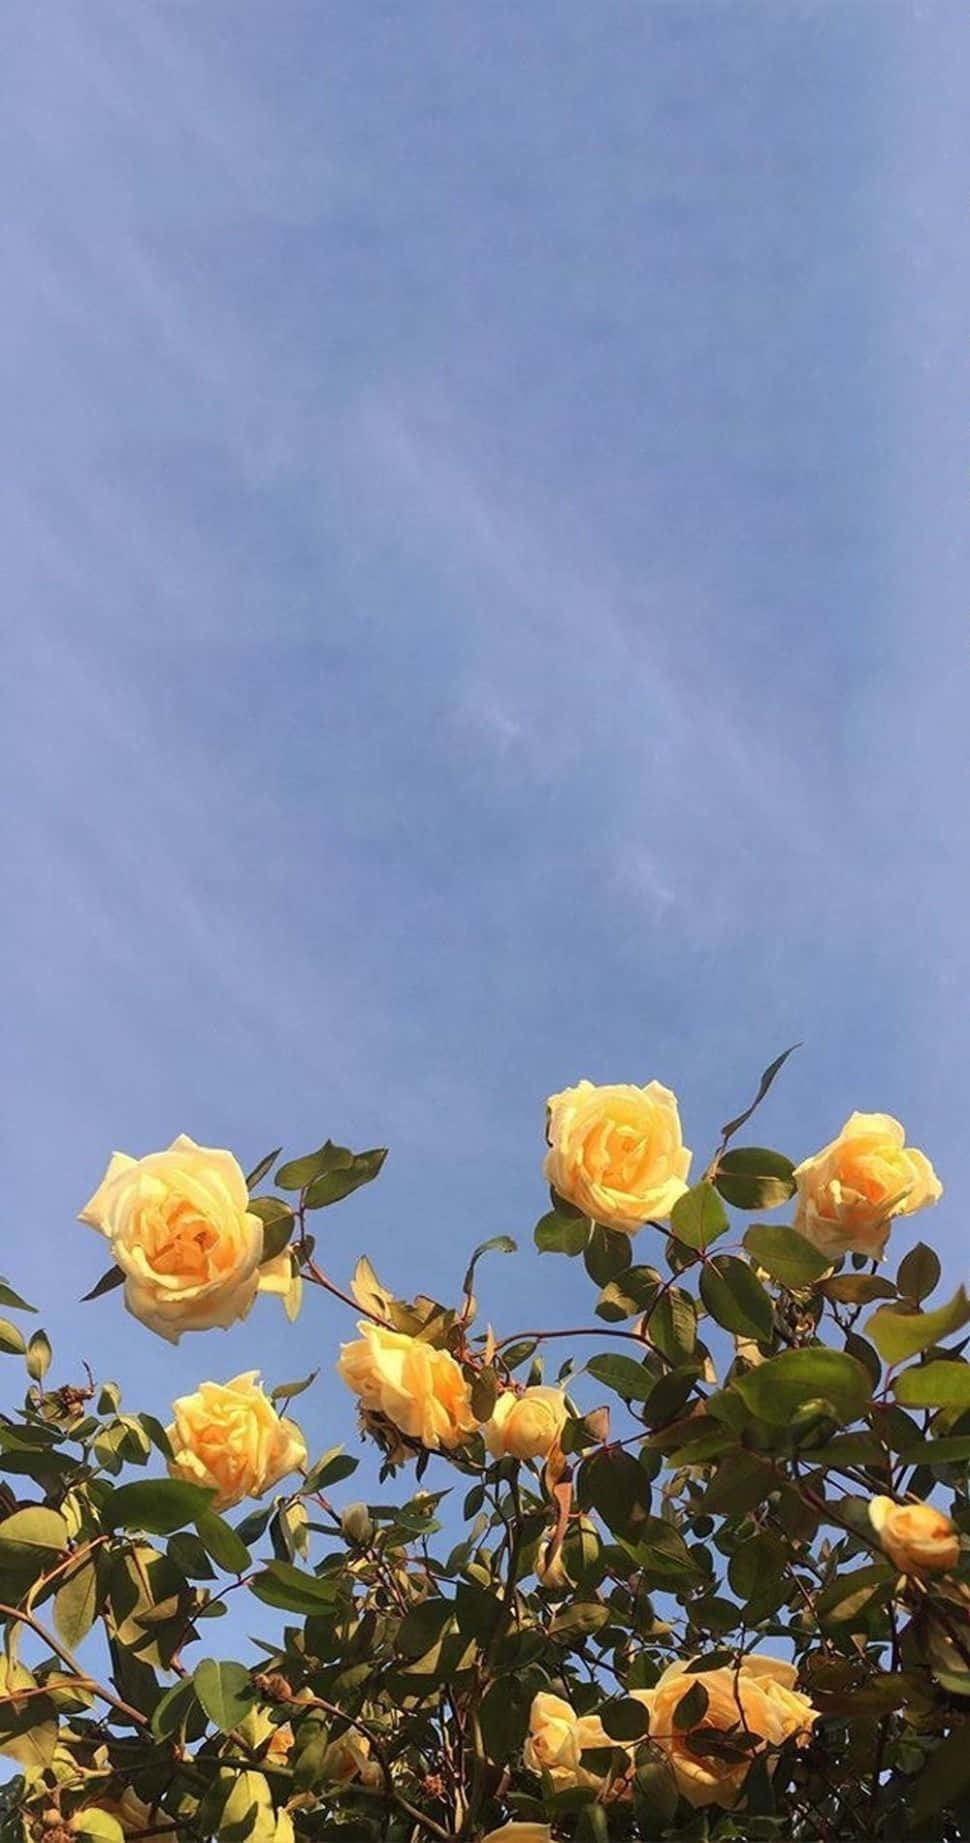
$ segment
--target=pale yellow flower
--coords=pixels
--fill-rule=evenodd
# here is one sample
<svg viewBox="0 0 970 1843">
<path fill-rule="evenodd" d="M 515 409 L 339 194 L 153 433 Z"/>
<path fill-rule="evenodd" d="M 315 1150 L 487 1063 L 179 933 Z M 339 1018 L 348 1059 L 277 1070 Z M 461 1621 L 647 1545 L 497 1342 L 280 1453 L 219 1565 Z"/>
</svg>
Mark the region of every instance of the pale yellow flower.
<svg viewBox="0 0 970 1843">
<path fill-rule="evenodd" d="M 928 1158 L 919 1150 L 905 1145 L 904 1126 L 887 1114 L 853 1112 L 836 1139 L 796 1168 L 796 1229 L 824 1254 L 834 1259 L 851 1252 L 881 1258 L 894 1216 L 910 1214 L 938 1200 L 943 1189 Z"/>
<path fill-rule="evenodd" d="M 337 1368 L 342 1378 L 359 1397 L 364 1411 L 382 1416 L 402 1434 L 432 1450 L 453 1449 L 477 1426 L 471 1408 L 470 1390 L 460 1368 L 449 1353 L 415 1337 L 392 1331 L 368 1321 L 359 1321 L 360 1340 L 342 1345 Z"/>
<path fill-rule="evenodd" d="M 691 1154 L 684 1148 L 676 1096 L 655 1080 L 642 1088 L 624 1084 L 596 1086 L 586 1080 L 549 1098 L 547 1136 L 550 1143 L 543 1172 L 557 1194 L 602 1224 L 632 1234 L 648 1219 L 665 1220 L 686 1190 Z"/>
<path fill-rule="evenodd" d="M 204 1381 L 195 1393 L 173 1402 L 174 1423 L 166 1430 L 174 1455 L 168 1466 L 172 1476 L 216 1489 L 215 1508 L 221 1510 L 266 1493 L 286 1475 L 306 1465 L 308 1451 L 297 1424 L 279 1415 L 258 1383 L 258 1370 L 241 1374 L 225 1384 Z"/>
<path fill-rule="evenodd" d="M 567 1411 L 563 1390 L 554 1387 L 531 1386 L 518 1395 L 514 1390 L 505 1390 L 497 1397 L 491 1417 L 483 1429 L 486 1447 L 494 1458 L 510 1456 L 523 1460 L 545 1458 L 558 1441 L 567 1417 Z"/>
<path fill-rule="evenodd" d="M 883 1549 L 900 1573 L 919 1576 L 947 1572 L 956 1567 L 960 1553 L 959 1534 L 950 1517 L 927 1503 L 897 1504 L 887 1496 L 876 1496 L 869 1503 L 869 1518 Z"/>
<path fill-rule="evenodd" d="M 745 1656 L 737 1670 L 730 1666 L 687 1673 L 686 1660 L 669 1665 L 654 1688 L 630 1692 L 649 1712 L 651 1740 L 665 1753 L 680 1792 L 695 1808 L 714 1803 L 730 1809 L 736 1802 L 749 1768 L 750 1757 L 738 1762 L 696 1753 L 687 1743 L 687 1732 L 676 1729 L 673 1716 L 681 1700 L 696 1683 L 702 1685 L 708 1696 L 708 1707 L 698 1726 L 688 1732 L 696 1747 L 706 1729 L 724 1733 L 740 1726 L 759 1738 L 758 1753 L 776 1750 L 793 1738 L 798 1746 L 807 1744 L 817 1713 L 809 1699 L 794 1688 L 798 1673 L 793 1665 L 771 1656 Z"/>
<path fill-rule="evenodd" d="M 183 1331 L 225 1327 L 246 1316 L 259 1289 L 284 1290 L 280 1261 L 260 1273 L 264 1233 L 260 1219 L 251 1210 L 243 1171 L 230 1151 L 200 1146 L 182 1134 L 167 1149 L 137 1160 L 115 1152 L 98 1188 L 78 1217 L 105 1235 L 115 1262 L 125 1273 L 125 1301 L 132 1314 L 168 1341 L 177 1342 Z"/>
<path fill-rule="evenodd" d="M 527 1767 L 538 1774 L 547 1773 L 556 1791 L 582 1787 L 597 1787 L 601 1782 L 600 1777 L 580 1763 L 582 1752 L 613 1746 L 597 1716 L 578 1716 L 567 1701 L 549 1692 L 539 1691 L 531 1704 L 528 1733 L 524 1747 L 524 1760 Z"/>
</svg>

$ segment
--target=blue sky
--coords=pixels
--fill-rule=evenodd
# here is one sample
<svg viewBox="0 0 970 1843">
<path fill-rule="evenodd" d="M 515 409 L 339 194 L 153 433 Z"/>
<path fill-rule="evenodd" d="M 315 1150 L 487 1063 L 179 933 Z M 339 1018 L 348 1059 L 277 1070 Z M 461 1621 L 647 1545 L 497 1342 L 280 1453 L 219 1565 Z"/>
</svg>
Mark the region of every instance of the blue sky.
<svg viewBox="0 0 970 1843">
<path fill-rule="evenodd" d="M 948 1195 L 927 1225 L 963 1279 L 970 934 L 967 927 L 966 108 L 970 53 L 962 9 L 946 0 L 560 4 L 299 5 L 66 0 L 4 11 L 2 538 L 6 610 L 5 1271 L 44 1305 L 64 1381 L 86 1357 L 160 1414 L 174 1393 L 258 1362 L 271 1381 L 325 1366 L 300 1411 L 315 1449 L 353 1435 L 352 1409 L 328 1370 L 345 1318 L 316 1298 L 292 1334 L 268 1302 L 245 1327 L 165 1347 L 109 1301 L 75 1305 L 104 1264 L 98 1241 L 74 1220 L 114 1147 L 141 1155 L 184 1131 L 251 1161 L 273 1144 L 390 1144 L 382 1181 L 319 1220 L 327 1260 L 342 1278 L 365 1247 L 392 1286 L 449 1291 L 476 1240 L 518 1233 L 527 1251 L 482 1273 L 481 1302 L 501 1329 L 589 1310 L 576 1269 L 531 1254 L 546 1094 L 579 1078 L 668 1082 L 700 1160 L 774 1052 L 805 1042 L 761 1116 L 759 1135 L 800 1157 L 831 1136 L 852 1108 L 894 1110 L 937 1164 Z"/>
</svg>

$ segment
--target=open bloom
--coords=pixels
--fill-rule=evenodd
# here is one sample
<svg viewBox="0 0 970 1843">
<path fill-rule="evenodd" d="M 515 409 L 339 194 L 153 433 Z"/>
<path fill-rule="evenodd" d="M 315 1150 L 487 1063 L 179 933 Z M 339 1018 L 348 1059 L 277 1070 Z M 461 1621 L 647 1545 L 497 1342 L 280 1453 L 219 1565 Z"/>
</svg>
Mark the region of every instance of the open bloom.
<svg viewBox="0 0 970 1843">
<path fill-rule="evenodd" d="M 929 1504 L 921 1503 L 899 1505 L 886 1496 L 875 1496 L 869 1504 L 869 1516 L 882 1548 L 901 1573 L 919 1576 L 951 1571 L 957 1564 L 960 1552 L 959 1534 L 949 1516 Z"/>
<path fill-rule="evenodd" d="M 506 1390 L 498 1396 L 490 1419 L 483 1430 L 486 1447 L 494 1459 L 509 1456 L 524 1460 L 547 1457 L 559 1438 L 567 1413 L 563 1391 L 556 1387 L 534 1386 L 525 1389 L 520 1395 L 513 1390 Z"/>
<path fill-rule="evenodd" d="M 578 1716 L 568 1701 L 549 1692 L 541 1691 L 534 1698 L 530 1710 L 529 1729 L 524 1748 L 525 1765 L 536 1773 L 548 1773 L 556 1791 L 582 1787 L 597 1787 L 601 1778 L 580 1762 L 583 1751 L 612 1747 L 598 1716 Z"/>
<path fill-rule="evenodd" d="M 512 1821 L 491 1832 L 483 1839 L 483 1843 L 552 1843 L 552 1829 L 547 1825 L 539 1823 Z"/>
<path fill-rule="evenodd" d="M 364 1411 L 382 1416 L 402 1434 L 432 1450 L 453 1449 L 477 1426 L 471 1407 L 470 1389 L 460 1368 L 450 1354 L 410 1335 L 395 1332 L 368 1321 L 359 1321 L 360 1340 L 342 1345 L 337 1372 L 359 1397 Z"/>
<path fill-rule="evenodd" d="M 183 1331 L 225 1327 L 246 1316 L 259 1289 L 284 1290 L 278 1261 L 262 1272 L 263 1230 L 259 1217 L 249 1211 L 247 1186 L 240 1167 L 230 1151 L 200 1146 L 182 1134 L 165 1150 L 137 1159 L 114 1152 L 102 1181 L 78 1218 L 105 1235 L 115 1261 L 125 1274 L 125 1303 L 133 1315 L 169 1341 L 177 1343 Z"/>
<path fill-rule="evenodd" d="M 224 1384 L 204 1382 L 196 1392 L 173 1402 L 174 1423 L 167 1429 L 174 1456 L 168 1465 L 172 1476 L 214 1488 L 218 1494 L 213 1506 L 221 1511 L 248 1498 L 262 1496 L 289 1473 L 306 1464 L 307 1449 L 298 1425 L 280 1416 L 258 1383 L 258 1371 L 249 1371 Z"/>
<path fill-rule="evenodd" d="M 549 1098 L 547 1136 L 550 1143 L 543 1173 L 559 1195 L 602 1224 L 631 1233 L 649 1219 L 666 1219 L 685 1190 L 691 1155 L 684 1146 L 675 1094 L 654 1080 L 643 1088 L 621 1084 L 596 1086 L 586 1080 Z"/>
<path fill-rule="evenodd" d="M 630 1692 L 650 1713 L 650 1736 L 665 1753 L 681 1794 L 695 1807 L 714 1803 L 730 1809 L 739 1796 L 751 1759 L 729 1760 L 702 1752 L 704 1731 L 726 1733 L 738 1727 L 759 1738 L 758 1752 L 777 1749 L 788 1739 L 805 1746 L 817 1713 L 809 1699 L 794 1689 L 797 1673 L 793 1665 L 771 1656 L 745 1656 L 737 1670 L 730 1666 L 687 1674 L 686 1660 L 669 1665 L 654 1688 Z M 708 1696 L 708 1706 L 698 1726 L 688 1731 L 677 1730 L 673 1717 L 680 1701 L 696 1683 L 702 1685 Z"/>
<path fill-rule="evenodd" d="M 920 1150 L 905 1145 L 904 1126 L 887 1114 L 853 1112 L 835 1140 L 795 1168 L 797 1191 L 795 1228 L 823 1253 L 835 1259 L 851 1251 L 879 1259 L 886 1248 L 892 1217 L 910 1214 L 938 1200 L 943 1189 L 929 1160 Z"/>
</svg>

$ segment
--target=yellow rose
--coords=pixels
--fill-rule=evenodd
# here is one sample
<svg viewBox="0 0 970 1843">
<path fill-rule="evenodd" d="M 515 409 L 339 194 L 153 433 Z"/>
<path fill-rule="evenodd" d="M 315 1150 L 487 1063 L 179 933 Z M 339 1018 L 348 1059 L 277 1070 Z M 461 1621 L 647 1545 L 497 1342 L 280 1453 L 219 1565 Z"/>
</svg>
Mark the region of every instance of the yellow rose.
<svg viewBox="0 0 970 1843">
<path fill-rule="evenodd" d="M 674 1713 L 680 1701 L 696 1683 L 706 1690 L 709 1704 L 698 1726 L 688 1732 L 696 1747 L 704 1730 L 726 1732 L 742 1725 L 761 1742 L 756 1752 L 774 1751 L 791 1738 L 800 1746 L 807 1744 L 816 1712 L 809 1699 L 794 1689 L 797 1673 L 794 1666 L 774 1657 L 753 1655 L 742 1660 L 739 1670 L 727 1665 L 713 1670 L 687 1673 L 685 1659 L 669 1666 L 653 1689 L 630 1692 L 649 1711 L 650 1737 L 665 1753 L 681 1794 L 695 1807 L 714 1803 L 730 1809 L 738 1799 L 751 1759 L 736 1761 L 696 1753 L 687 1745 L 688 1733 L 675 1728 Z"/>
<path fill-rule="evenodd" d="M 307 1448 L 297 1424 L 280 1416 L 258 1383 L 258 1371 L 249 1371 L 224 1384 L 204 1382 L 196 1392 L 173 1403 L 174 1422 L 167 1431 L 174 1455 L 168 1466 L 172 1476 L 216 1489 L 215 1509 L 220 1510 L 239 1504 L 246 1498 L 262 1496 L 287 1474 L 307 1464 Z"/>
<path fill-rule="evenodd" d="M 586 1080 L 548 1099 L 548 1150 L 543 1173 L 559 1195 L 602 1224 L 633 1234 L 647 1219 L 666 1219 L 685 1190 L 691 1155 L 684 1146 L 675 1094 L 655 1081 L 642 1088 L 629 1085 L 595 1086 Z"/>
<path fill-rule="evenodd" d="M 461 1370 L 450 1354 L 414 1337 L 388 1330 L 365 1320 L 357 1325 L 362 1338 L 342 1346 L 337 1368 L 343 1380 L 359 1397 L 364 1410 L 381 1415 L 405 1436 L 432 1450 L 453 1449 L 477 1426 L 471 1408 L 470 1391 Z"/>
<path fill-rule="evenodd" d="M 797 1194 L 795 1228 L 822 1252 L 834 1260 L 851 1251 L 880 1259 L 884 1250 L 893 1216 L 910 1214 L 938 1200 L 943 1189 L 927 1157 L 919 1150 L 905 1146 L 905 1128 L 889 1115 L 854 1112 L 834 1141 L 795 1168 Z"/>
<path fill-rule="evenodd" d="M 925 1503 L 899 1505 L 886 1496 L 876 1496 L 869 1504 L 869 1517 L 883 1549 L 899 1572 L 918 1576 L 951 1571 L 957 1564 L 960 1553 L 959 1535 L 950 1517 L 938 1509 Z"/>
<path fill-rule="evenodd" d="M 368 1735 L 356 1729 L 348 1728 L 327 1746 L 320 1769 L 322 1778 L 326 1783 L 345 1785 L 357 1780 L 363 1785 L 380 1787 L 383 1783 L 383 1773 L 378 1761 L 371 1757 L 371 1744 Z"/>
<path fill-rule="evenodd" d="M 523 1460 L 547 1457 L 557 1442 L 567 1416 L 567 1412 L 563 1390 L 554 1387 L 534 1386 L 525 1389 L 520 1396 L 510 1389 L 498 1396 L 490 1419 L 483 1429 L 485 1444 L 490 1454 L 497 1459 L 508 1455 Z"/>
<path fill-rule="evenodd" d="M 483 1839 L 483 1843 L 552 1843 L 552 1832 L 549 1826 L 541 1823 L 519 1822 L 509 1822 L 501 1827 L 491 1832 Z"/>
<path fill-rule="evenodd" d="M 230 1151 L 199 1146 L 190 1138 L 181 1134 L 168 1149 L 136 1160 L 123 1153 L 114 1153 L 103 1180 L 78 1218 L 106 1236 L 114 1259 L 125 1274 L 125 1303 L 134 1316 L 169 1341 L 177 1343 L 183 1331 L 228 1326 L 247 1314 L 259 1289 L 281 1291 L 288 1287 L 279 1259 L 260 1272 L 263 1247 L 263 1224 L 248 1208 L 249 1198 L 243 1173 Z"/>
<path fill-rule="evenodd" d="M 526 1766 L 538 1774 L 547 1773 L 556 1791 L 580 1787 L 597 1787 L 601 1782 L 600 1777 L 581 1764 L 581 1752 L 613 1746 L 597 1716 L 578 1716 L 567 1701 L 549 1692 L 541 1691 L 536 1694 L 531 1705 L 528 1731 L 523 1755 Z"/>
</svg>

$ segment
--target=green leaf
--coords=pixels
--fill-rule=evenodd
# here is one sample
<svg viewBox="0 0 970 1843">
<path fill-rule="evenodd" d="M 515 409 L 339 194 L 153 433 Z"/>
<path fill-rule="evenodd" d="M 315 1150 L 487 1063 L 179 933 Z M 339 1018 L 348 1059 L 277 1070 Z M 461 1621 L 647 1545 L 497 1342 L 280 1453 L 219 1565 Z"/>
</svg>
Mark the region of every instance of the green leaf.
<svg viewBox="0 0 970 1843">
<path fill-rule="evenodd" d="M 82 1807 L 72 1820 L 72 1831 L 82 1837 L 92 1839 L 94 1843 L 124 1843 L 124 1832 L 118 1817 L 96 1806 L 89 1806 Z"/>
<path fill-rule="evenodd" d="M 137 1481 L 111 1491 L 102 1508 L 102 1516 L 106 1527 L 142 1530 L 148 1533 L 167 1535 L 197 1520 L 210 1506 L 215 1495 L 213 1490 L 180 1480 L 166 1479 Z"/>
<path fill-rule="evenodd" d="M 589 1275 L 600 1288 L 616 1277 L 631 1265 L 632 1257 L 630 1236 L 594 1221 L 584 1250 L 584 1262 Z"/>
<path fill-rule="evenodd" d="M 930 1755 L 910 1795 L 909 1819 L 911 1835 L 926 1837 L 927 1833 L 923 1827 L 929 1818 L 945 1807 L 965 1800 L 970 1783 L 970 1747 L 965 1722 L 959 1722 Z"/>
<path fill-rule="evenodd" d="M 337 1145 L 328 1139 L 317 1151 L 284 1163 L 277 1172 L 275 1182 L 281 1188 L 289 1190 L 302 1190 L 316 1178 L 340 1169 L 350 1169 L 354 1154 L 348 1148 Z"/>
<path fill-rule="evenodd" d="M 343 1451 L 342 1447 L 331 1448 L 317 1460 L 307 1474 L 303 1487 L 306 1492 L 311 1493 L 342 1481 L 353 1474 L 358 1469 L 359 1461 Z"/>
<path fill-rule="evenodd" d="M 104 1295 L 125 1284 L 126 1275 L 118 1265 L 114 1265 L 105 1271 L 89 1292 L 82 1296 L 82 1303 L 91 1301 Z"/>
<path fill-rule="evenodd" d="M 0 1521 L 0 1560 L 6 1553 L 13 1559 L 15 1554 L 27 1559 L 34 1555 L 57 1554 L 66 1548 L 68 1540 L 68 1526 L 63 1516 L 58 1512 L 44 1506 L 32 1505 L 18 1510 Z M 40 1566 L 45 1567 L 47 1561 L 42 1561 Z"/>
<path fill-rule="evenodd" d="M 956 1463 L 961 1464 L 970 1458 L 970 1432 L 936 1439 L 929 1438 L 915 1442 L 901 1449 L 898 1456 L 903 1465 L 943 1466 Z"/>
<path fill-rule="evenodd" d="M 552 1209 L 537 1222 L 534 1232 L 534 1242 L 539 1251 L 561 1253 L 571 1257 L 581 1254 L 586 1246 L 591 1226 L 587 1217 L 575 1215 L 566 1216 Z"/>
<path fill-rule="evenodd" d="M 305 1377 L 296 1381 L 275 1385 L 270 1392 L 272 1401 L 287 1402 L 297 1397 L 311 1387 L 319 1374 L 319 1368 L 316 1368 Z"/>
<path fill-rule="evenodd" d="M 635 1778 L 635 1790 L 638 1803 L 643 1805 L 654 1821 L 649 1834 L 655 1834 L 657 1825 L 665 1827 L 674 1819 L 679 1797 L 678 1787 L 671 1768 L 665 1758 L 644 1749 L 642 1759 L 638 1756 Z"/>
<path fill-rule="evenodd" d="M 7 1354 L 25 1355 L 26 1350 L 26 1342 L 19 1328 L 6 1319 L 0 1318 L 0 1352 Z"/>
<path fill-rule="evenodd" d="M 189 1722 L 193 1713 L 199 1707 L 194 1682 L 191 1678 L 183 1678 L 165 1693 L 156 1705 L 151 1718 L 151 1730 L 156 1739 L 165 1740 L 174 1738 Z"/>
<path fill-rule="evenodd" d="M 251 1193 L 266 1176 L 279 1156 L 282 1148 L 278 1147 L 261 1159 L 248 1174 L 246 1178 L 247 1188 Z"/>
<path fill-rule="evenodd" d="M 701 1681 L 696 1681 L 680 1699 L 673 1711 L 672 1719 L 674 1728 L 681 1731 L 688 1731 L 696 1727 L 703 1719 L 708 1707 L 709 1699 L 707 1691 Z"/>
<path fill-rule="evenodd" d="M 211 1722 L 223 1733 L 229 1733 L 244 1719 L 255 1699 L 249 1672 L 243 1665 L 233 1662 L 222 1662 L 209 1658 L 199 1662 L 193 1674 L 193 1684 L 200 1704 Z"/>
<path fill-rule="evenodd" d="M 887 1364 L 895 1365 L 944 1339 L 970 1322 L 970 1301 L 962 1285 L 952 1300 L 946 1305 L 925 1313 L 906 1313 L 889 1306 L 879 1308 L 865 1324 L 864 1331 Z"/>
<path fill-rule="evenodd" d="M 905 1407 L 954 1407 L 962 1409 L 970 1407 L 970 1365 L 961 1360 L 938 1360 L 908 1369 L 896 1378 L 893 1386 L 896 1402 Z"/>
<path fill-rule="evenodd" d="M 362 1186 L 371 1182 L 379 1175 L 387 1156 L 387 1148 L 374 1148 L 358 1154 L 351 1154 L 351 1165 L 327 1172 L 314 1179 L 307 1189 L 305 1199 L 306 1207 L 311 1210 L 328 1206 L 341 1200 Z"/>
<path fill-rule="evenodd" d="M 767 1148 L 745 1147 L 726 1152 L 719 1160 L 714 1181 L 722 1197 L 732 1206 L 743 1210 L 772 1209 L 787 1201 L 795 1192 L 794 1166 L 788 1158 Z"/>
<path fill-rule="evenodd" d="M 646 1401 L 656 1384 L 656 1377 L 642 1364 L 628 1357 L 611 1353 L 604 1353 L 591 1357 L 586 1366 L 588 1373 L 597 1381 L 616 1392 L 628 1401 Z"/>
<path fill-rule="evenodd" d="M 397 1635 L 396 1648 L 404 1657 L 415 1658 L 423 1656 L 439 1641 L 455 1614 L 455 1606 L 450 1600 L 434 1596 L 412 1607 L 402 1620 Z"/>
<path fill-rule="evenodd" d="M 788 1048 L 772 1061 L 762 1073 L 757 1092 L 753 1101 L 747 1109 L 722 1127 L 722 1143 L 726 1143 L 728 1139 L 748 1121 L 767 1094 L 775 1078 L 791 1054 L 801 1045 L 797 1043 Z"/>
<path fill-rule="evenodd" d="M 305 1613 L 319 1613 L 332 1609 L 337 1598 L 338 1586 L 334 1580 L 321 1578 L 284 1561 L 274 1559 L 250 1583 L 251 1591 L 263 1603 L 283 1609 Z"/>
<path fill-rule="evenodd" d="M 805 1237 L 790 1227 L 758 1224 L 750 1226 L 743 1239 L 745 1249 L 756 1263 L 784 1286 L 798 1288 L 809 1286 L 827 1272 L 831 1264 Z"/>
<path fill-rule="evenodd" d="M 670 1220 L 671 1231 L 678 1241 L 691 1249 L 702 1250 L 726 1231 L 731 1225 L 722 1204 L 711 1183 L 703 1179 L 683 1195 L 673 1207 Z"/>
<path fill-rule="evenodd" d="M 251 1199 L 249 1213 L 258 1215 L 263 1225 L 263 1247 L 261 1263 L 274 1259 L 289 1245 L 296 1225 L 296 1218 L 292 1210 L 277 1197 Z"/>
<path fill-rule="evenodd" d="M 198 1516 L 195 1521 L 199 1538 L 206 1552 L 225 1572 L 237 1575 L 243 1574 L 250 1565 L 251 1555 L 245 1543 L 238 1534 L 223 1518 L 213 1511 L 207 1511 Z"/>
<path fill-rule="evenodd" d="M 602 1725 L 609 1738 L 621 1743 L 639 1740 L 646 1736 L 649 1726 L 649 1715 L 643 1704 L 631 1697 L 622 1697 L 615 1701 L 605 1704 L 601 1712 Z"/>
<path fill-rule="evenodd" d="M 938 1283 L 941 1275 L 941 1265 L 934 1249 L 919 1241 L 906 1255 L 900 1264 L 897 1274 L 896 1284 L 900 1292 L 910 1299 L 920 1302 L 932 1292 Z"/>
<path fill-rule="evenodd" d="M 473 1289 L 475 1268 L 480 1258 L 487 1252 L 515 1253 L 517 1249 L 517 1242 L 507 1234 L 501 1234 L 490 1238 L 479 1244 L 472 1253 L 462 1284 L 463 1293 L 469 1295 Z"/>
<path fill-rule="evenodd" d="M 596 1452 L 580 1466 L 577 1478 L 577 1497 L 582 1508 L 596 1508 L 611 1532 L 620 1536 L 633 1535 L 645 1524 L 651 1505 L 651 1485 L 647 1472 L 632 1455 L 617 1447 L 610 1447 Z"/>
<path fill-rule="evenodd" d="M 858 1273 L 844 1273 L 822 1280 L 817 1289 L 824 1297 L 837 1303 L 868 1304 L 880 1298 L 896 1298 L 896 1287 L 882 1276 Z"/>
<path fill-rule="evenodd" d="M 74 1651 L 91 1628 L 97 1613 L 98 1601 L 98 1577 L 93 1557 L 89 1556 L 61 1584 L 54 1598 L 54 1623 L 58 1633 L 68 1650 Z"/>
<path fill-rule="evenodd" d="M 660 1274 L 656 1269 L 643 1265 L 629 1267 L 603 1288 L 595 1306 L 596 1315 L 608 1322 L 619 1322 L 647 1311 L 655 1302 L 660 1284 Z"/>
<path fill-rule="evenodd" d="M 678 1288 L 671 1288 L 660 1296 L 648 1316 L 647 1327 L 651 1341 L 671 1363 L 678 1364 L 690 1359 L 695 1349 L 697 1324 L 694 1302 L 686 1292 Z"/>
<path fill-rule="evenodd" d="M 0 1304 L 13 1309 L 21 1310 L 31 1313 L 36 1313 L 36 1308 L 27 1302 L 4 1280 L 0 1280 Z"/>
<path fill-rule="evenodd" d="M 851 1422 L 863 1413 L 872 1395 L 872 1383 L 864 1367 L 854 1357 L 820 1346 L 786 1351 L 734 1380 L 729 1391 L 739 1393 L 751 1414 L 774 1425 L 785 1425 L 799 1407 L 817 1400 L 829 1404 L 835 1418 L 844 1423 Z"/>
<path fill-rule="evenodd" d="M 705 1265 L 701 1273 L 699 1289 L 702 1302 L 716 1322 L 729 1331 L 764 1341 L 771 1336 L 773 1318 L 772 1301 L 747 1262 L 733 1256 L 723 1255 L 711 1258 Z"/>
<path fill-rule="evenodd" d="M 38 1330 L 30 1338 L 26 1352 L 26 1364 L 29 1376 L 36 1381 L 42 1381 L 50 1366 L 52 1355 L 51 1344 L 44 1330 Z"/>
</svg>

